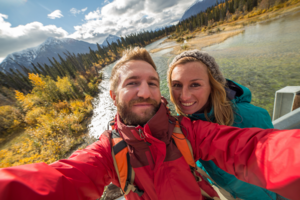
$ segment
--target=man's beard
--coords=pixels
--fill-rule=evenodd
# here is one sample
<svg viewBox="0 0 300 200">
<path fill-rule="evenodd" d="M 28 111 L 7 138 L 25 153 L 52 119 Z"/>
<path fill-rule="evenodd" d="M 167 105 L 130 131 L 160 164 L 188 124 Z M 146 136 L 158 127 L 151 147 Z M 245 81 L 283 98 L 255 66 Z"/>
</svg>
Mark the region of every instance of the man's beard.
<svg viewBox="0 0 300 200">
<path fill-rule="evenodd" d="M 159 108 L 160 106 L 160 102 L 158 102 L 152 99 L 148 98 L 146 99 L 142 98 L 131 100 L 128 104 L 127 106 L 126 104 L 119 102 L 118 96 L 116 99 L 117 106 L 117 110 L 119 114 L 121 119 L 122 119 L 124 124 L 129 125 L 135 126 L 139 125 L 144 126 L 155 114 Z M 146 110 L 140 112 L 139 115 L 133 112 L 132 113 L 132 108 L 135 103 L 149 103 L 153 105 L 153 108 L 149 110 L 150 109 Z"/>
</svg>

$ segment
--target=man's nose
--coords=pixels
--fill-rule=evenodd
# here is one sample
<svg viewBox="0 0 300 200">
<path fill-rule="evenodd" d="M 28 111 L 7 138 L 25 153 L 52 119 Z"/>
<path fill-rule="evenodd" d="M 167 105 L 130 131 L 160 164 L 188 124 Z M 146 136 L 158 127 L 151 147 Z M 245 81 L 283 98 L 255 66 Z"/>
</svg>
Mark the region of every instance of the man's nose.
<svg viewBox="0 0 300 200">
<path fill-rule="evenodd" d="M 140 97 L 144 98 L 145 99 L 149 98 L 151 95 L 150 89 L 148 83 L 144 82 L 143 82 L 138 89 L 138 93 L 137 96 Z"/>
<path fill-rule="evenodd" d="M 185 101 L 189 100 L 189 99 L 191 95 L 191 94 L 187 87 L 183 87 L 181 92 L 180 99 L 180 100 Z"/>
</svg>

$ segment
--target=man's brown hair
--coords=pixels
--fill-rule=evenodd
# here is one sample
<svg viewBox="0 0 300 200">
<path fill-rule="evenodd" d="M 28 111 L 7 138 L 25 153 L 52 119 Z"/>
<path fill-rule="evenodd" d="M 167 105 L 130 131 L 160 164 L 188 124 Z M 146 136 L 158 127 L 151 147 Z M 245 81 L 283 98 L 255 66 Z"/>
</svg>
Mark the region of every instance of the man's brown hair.
<svg viewBox="0 0 300 200">
<path fill-rule="evenodd" d="M 117 88 L 120 76 L 120 73 L 123 66 L 128 62 L 134 60 L 139 60 L 144 61 L 150 64 L 155 70 L 156 72 L 156 66 L 147 50 L 145 48 L 135 47 L 136 48 L 131 48 L 124 51 L 123 54 L 122 58 L 116 63 L 112 70 L 111 76 L 110 79 L 110 90 L 112 90 L 115 94 Z"/>
</svg>

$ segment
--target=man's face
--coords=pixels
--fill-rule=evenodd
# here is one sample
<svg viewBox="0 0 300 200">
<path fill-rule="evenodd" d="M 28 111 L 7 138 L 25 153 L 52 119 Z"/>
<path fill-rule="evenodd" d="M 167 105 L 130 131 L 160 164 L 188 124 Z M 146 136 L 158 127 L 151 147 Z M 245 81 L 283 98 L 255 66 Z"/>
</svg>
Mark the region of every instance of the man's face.
<svg viewBox="0 0 300 200">
<path fill-rule="evenodd" d="M 160 104 L 161 95 L 159 85 L 159 78 L 157 73 L 153 67 L 148 63 L 144 61 L 129 61 L 123 66 L 121 70 L 119 84 L 117 88 L 116 94 L 111 95 L 117 108 L 119 114 L 121 118 L 126 125 L 134 125 L 134 126 L 146 124 L 154 115 L 159 108 Z"/>
</svg>

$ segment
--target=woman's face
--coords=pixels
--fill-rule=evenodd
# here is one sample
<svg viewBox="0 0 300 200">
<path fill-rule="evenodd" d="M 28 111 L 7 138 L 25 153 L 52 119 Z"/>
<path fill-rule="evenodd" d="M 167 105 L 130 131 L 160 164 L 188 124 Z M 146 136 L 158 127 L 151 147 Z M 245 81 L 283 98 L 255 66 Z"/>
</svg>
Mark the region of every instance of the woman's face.
<svg viewBox="0 0 300 200">
<path fill-rule="evenodd" d="M 173 70 L 171 77 L 171 84 L 172 88 L 171 89 L 176 105 L 180 108 L 183 113 L 188 114 L 192 114 L 198 111 L 202 112 L 207 104 L 211 90 L 207 68 L 206 64 L 194 61 L 196 62 L 191 62 L 184 64 L 177 65 Z"/>
</svg>

